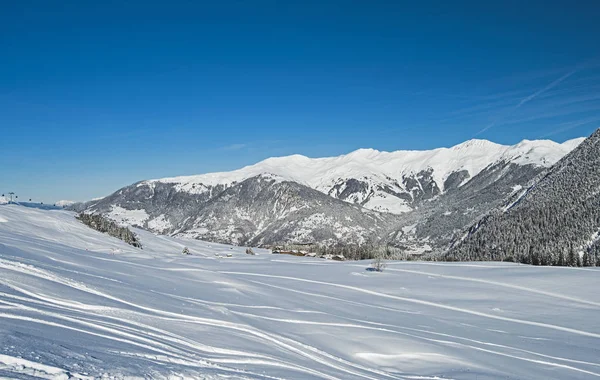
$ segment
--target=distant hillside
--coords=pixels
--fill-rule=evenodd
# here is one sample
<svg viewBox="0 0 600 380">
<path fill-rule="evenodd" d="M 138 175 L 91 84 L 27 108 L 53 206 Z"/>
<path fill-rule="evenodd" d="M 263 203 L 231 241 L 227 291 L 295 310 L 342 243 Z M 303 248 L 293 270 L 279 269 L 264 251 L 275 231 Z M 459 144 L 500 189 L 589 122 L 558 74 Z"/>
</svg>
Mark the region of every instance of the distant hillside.
<svg viewBox="0 0 600 380">
<path fill-rule="evenodd" d="M 12 203 L 15 204 L 26 207 L 33 208 L 48 210 L 54 210 L 63 209 L 63 207 L 60 207 L 55 204 L 47 204 L 35 202 L 17 202 L 13 201 Z M 7 198 L 5 197 L 1 197 L 0 195 L 0 205 L 5 205 L 11 203 Z"/>
<path fill-rule="evenodd" d="M 112 195 L 87 207 L 87 212 L 102 213 L 123 224 L 141 226 L 156 231 L 218 242 L 242 245 L 267 245 L 287 242 L 296 243 L 319 242 L 326 244 L 334 244 L 339 241 L 356 244 L 379 239 L 381 231 L 391 230 L 397 221 L 397 216 L 373 211 L 336 199 L 298 183 L 260 175 L 227 187 L 223 187 L 210 196 L 177 191 L 167 184 L 156 183 L 151 186 L 136 184 L 123 189 Z"/>
</svg>

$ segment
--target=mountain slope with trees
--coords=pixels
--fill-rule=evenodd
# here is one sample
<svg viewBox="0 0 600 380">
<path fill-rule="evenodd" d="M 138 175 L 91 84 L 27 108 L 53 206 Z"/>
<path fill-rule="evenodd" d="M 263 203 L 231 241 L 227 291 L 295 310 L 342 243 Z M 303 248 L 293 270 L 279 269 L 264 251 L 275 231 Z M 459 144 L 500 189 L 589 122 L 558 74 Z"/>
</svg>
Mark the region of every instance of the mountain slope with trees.
<svg viewBox="0 0 600 380">
<path fill-rule="evenodd" d="M 95 230 L 117 238 L 136 248 L 142 248 L 142 245 L 137 236 L 126 227 L 120 226 L 113 221 L 99 214 L 93 214 L 79 213 L 76 218 L 89 227 Z"/>
<path fill-rule="evenodd" d="M 449 260 L 506 260 L 538 265 L 592 266 L 599 262 L 600 247 L 600 130 L 599 129 L 551 168 L 541 174 L 534 184 L 513 197 L 505 207 L 497 209 L 487 215 L 471 228 L 464 239 L 457 242 L 444 257 Z"/>
</svg>

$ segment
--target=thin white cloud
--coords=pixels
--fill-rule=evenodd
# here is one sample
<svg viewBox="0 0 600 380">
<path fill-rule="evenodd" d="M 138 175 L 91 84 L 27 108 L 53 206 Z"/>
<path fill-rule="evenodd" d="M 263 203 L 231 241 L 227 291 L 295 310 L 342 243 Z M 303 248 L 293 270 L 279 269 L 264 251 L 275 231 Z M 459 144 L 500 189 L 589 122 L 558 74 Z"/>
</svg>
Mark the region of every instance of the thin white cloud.
<svg viewBox="0 0 600 380">
<path fill-rule="evenodd" d="M 579 69 L 575 69 L 570 71 L 541 89 L 535 92 L 520 100 L 518 104 L 501 115 L 485 127 L 475 134 L 475 136 L 479 135 L 485 132 L 496 125 L 500 121 L 509 116 L 521 107 L 534 99 L 539 96 L 555 87 L 576 73 Z"/>
<path fill-rule="evenodd" d="M 597 123 L 600 122 L 600 117 L 594 117 L 590 118 L 566 123 L 560 124 L 553 130 L 545 134 L 540 136 L 540 138 L 544 138 L 564 132 L 582 126 L 593 123 Z"/>
<path fill-rule="evenodd" d="M 233 144 L 222 147 L 221 150 L 230 151 L 235 151 L 240 150 L 247 147 L 248 145 L 244 143 L 235 143 L 237 144 Z"/>
<path fill-rule="evenodd" d="M 517 109 L 521 107 L 521 106 L 534 99 L 538 96 L 553 88 L 571 76 L 577 72 L 577 70 L 573 70 L 559 78 L 540 90 L 532 94 L 521 100 L 517 106 L 514 108 Z"/>
<path fill-rule="evenodd" d="M 517 118 L 505 119 L 496 125 L 512 125 L 526 123 L 535 121 L 544 120 L 560 117 L 569 117 L 576 118 L 580 115 L 592 112 L 596 113 L 600 108 L 600 102 L 596 101 L 597 102 L 583 102 L 557 106 L 550 104 L 535 108 L 535 109 L 528 113 L 528 115 Z"/>
</svg>

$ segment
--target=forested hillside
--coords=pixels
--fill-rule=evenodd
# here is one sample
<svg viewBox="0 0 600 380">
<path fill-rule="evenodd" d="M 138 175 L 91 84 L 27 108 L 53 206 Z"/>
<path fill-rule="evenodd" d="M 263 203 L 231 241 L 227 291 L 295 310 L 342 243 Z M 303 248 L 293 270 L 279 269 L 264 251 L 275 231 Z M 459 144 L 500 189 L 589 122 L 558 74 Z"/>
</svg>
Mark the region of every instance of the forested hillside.
<svg viewBox="0 0 600 380">
<path fill-rule="evenodd" d="M 449 260 L 506 260 L 538 265 L 549 265 L 592 266 L 599 262 L 600 248 L 600 130 L 597 130 L 577 148 L 540 176 L 531 187 L 516 195 L 508 205 L 489 214 L 470 229 L 466 237 L 457 243 L 444 257 Z"/>
<path fill-rule="evenodd" d="M 119 224 L 98 214 L 88 214 L 83 212 L 76 216 L 82 223 L 93 229 L 117 238 L 136 248 L 142 248 L 142 245 L 137 236 L 126 227 L 117 225 Z"/>
</svg>

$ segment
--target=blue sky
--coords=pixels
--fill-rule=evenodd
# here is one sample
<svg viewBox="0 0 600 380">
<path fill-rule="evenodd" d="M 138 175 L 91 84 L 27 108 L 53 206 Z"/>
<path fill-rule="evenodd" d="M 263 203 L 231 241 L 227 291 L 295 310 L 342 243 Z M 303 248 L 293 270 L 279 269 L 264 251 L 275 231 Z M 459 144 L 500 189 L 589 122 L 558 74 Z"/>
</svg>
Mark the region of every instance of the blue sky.
<svg viewBox="0 0 600 380">
<path fill-rule="evenodd" d="M 144 179 L 235 169 L 268 157 L 298 153 L 310 156 L 340 155 L 365 146 L 381 150 L 422 149 L 450 146 L 474 137 L 511 145 L 523 139 L 549 138 L 558 141 L 587 135 L 600 126 L 600 22 L 600 3 L 589 1 L 414 2 L 342 1 L 210 1 L 47 2 L 25 1 L 3 2 L 0 17 L 0 192 L 16 191 L 23 197 L 51 202 L 60 199 L 83 200 L 108 194 L 122 186 Z"/>
</svg>

